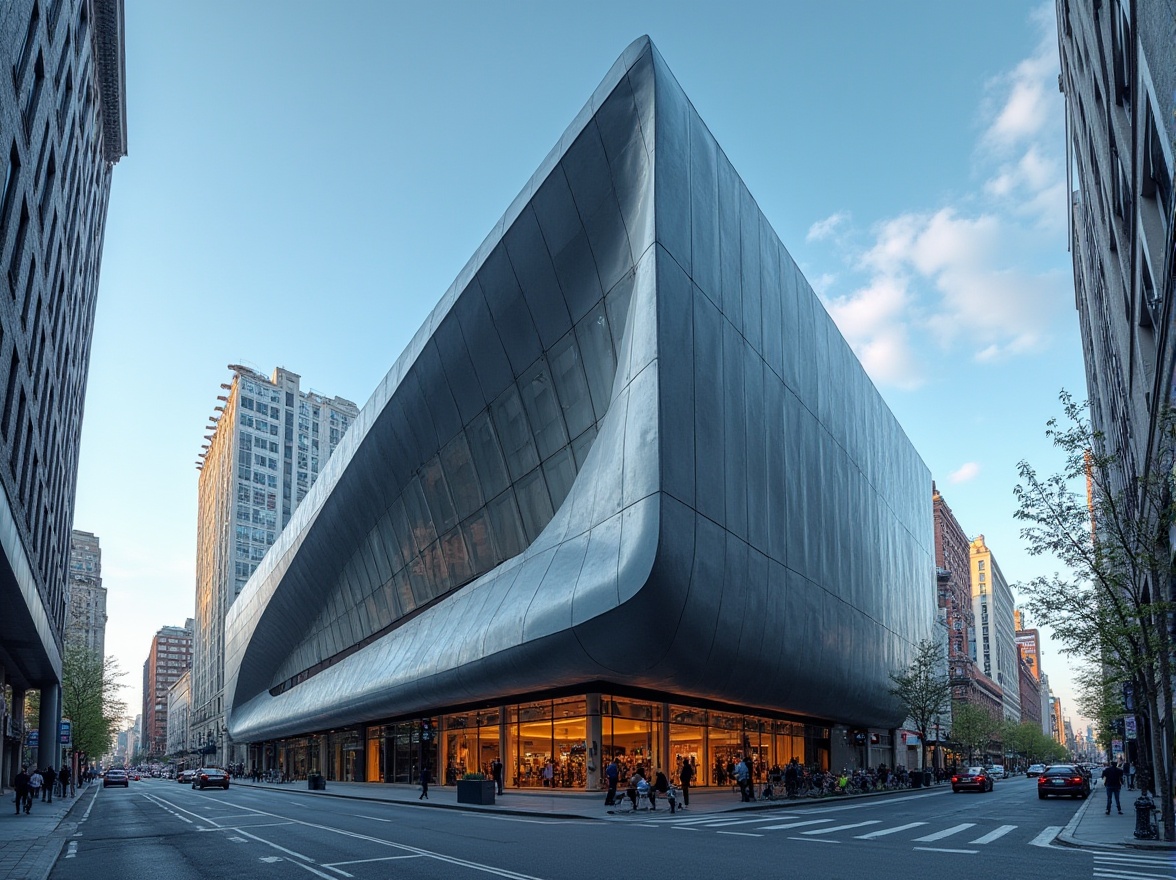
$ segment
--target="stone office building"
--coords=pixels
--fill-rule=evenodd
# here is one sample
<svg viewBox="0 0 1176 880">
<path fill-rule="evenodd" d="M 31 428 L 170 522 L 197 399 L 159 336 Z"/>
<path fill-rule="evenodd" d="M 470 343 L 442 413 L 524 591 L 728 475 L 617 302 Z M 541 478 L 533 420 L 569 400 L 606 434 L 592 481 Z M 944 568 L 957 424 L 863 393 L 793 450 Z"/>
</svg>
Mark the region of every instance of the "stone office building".
<svg viewBox="0 0 1176 880">
<path fill-rule="evenodd" d="M 888 693 L 888 672 L 905 664 L 933 627 L 935 568 L 928 470 L 652 44 L 645 37 L 629 47 L 383 380 L 304 502 L 228 613 L 225 696 L 233 739 L 252 743 L 250 761 L 297 776 L 314 771 L 336 779 L 409 782 L 423 760 L 442 782 L 502 759 L 508 785 L 540 785 L 549 766 L 555 785 L 595 788 L 610 757 L 675 771 L 684 759 L 696 764 L 699 784 L 721 783 L 734 756 L 749 753 L 762 768 L 797 757 L 813 766 L 856 764 L 865 731 L 892 745 L 905 713 Z"/>
<path fill-rule="evenodd" d="M 123 0 L 3 0 L 0 9 L 0 229 L 0 715 L 0 787 L 18 772 L 26 692 L 35 688 L 41 693 L 39 730 L 55 730 L 59 719 L 68 569 L 80 435 L 112 168 L 127 151 L 123 14 Z M 41 736 L 37 764 L 58 765 L 54 736 Z"/>
</svg>

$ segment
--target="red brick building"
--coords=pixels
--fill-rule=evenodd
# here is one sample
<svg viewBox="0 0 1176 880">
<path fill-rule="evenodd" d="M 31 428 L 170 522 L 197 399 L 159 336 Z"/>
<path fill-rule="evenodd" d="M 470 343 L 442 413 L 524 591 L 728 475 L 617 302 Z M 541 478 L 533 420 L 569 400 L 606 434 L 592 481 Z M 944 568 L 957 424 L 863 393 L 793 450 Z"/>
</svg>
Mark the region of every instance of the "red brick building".
<svg viewBox="0 0 1176 880">
<path fill-rule="evenodd" d="M 168 691 L 192 665 L 193 620 L 189 619 L 183 627 L 166 626 L 159 630 L 153 638 L 150 653 L 144 665 L 144 673 L 142 723 L 142 752 L 150 758 L 162 758 L 167 752 L 167 721 Z"/>
</svg>

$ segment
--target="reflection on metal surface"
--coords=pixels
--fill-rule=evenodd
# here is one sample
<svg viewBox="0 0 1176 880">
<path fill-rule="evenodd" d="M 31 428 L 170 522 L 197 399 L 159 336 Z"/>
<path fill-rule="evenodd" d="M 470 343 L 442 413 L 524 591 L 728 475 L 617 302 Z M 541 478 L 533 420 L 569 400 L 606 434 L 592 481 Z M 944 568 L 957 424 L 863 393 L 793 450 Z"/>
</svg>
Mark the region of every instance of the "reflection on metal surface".
<svg viewBox="0 0 1176 880">
<path fill-rule="evenodd" d="M 233 738 L 254 740 L 602 680 L 660 692 L 878 725 L 900 721 L 885 673 L 905 662 L 912 644 L 931 630 L 934 579 L 929 473 L 648 38 L 631 45 L 383 380 L 297 514 L 230 611 L 226 649 Z"/>
</svg>

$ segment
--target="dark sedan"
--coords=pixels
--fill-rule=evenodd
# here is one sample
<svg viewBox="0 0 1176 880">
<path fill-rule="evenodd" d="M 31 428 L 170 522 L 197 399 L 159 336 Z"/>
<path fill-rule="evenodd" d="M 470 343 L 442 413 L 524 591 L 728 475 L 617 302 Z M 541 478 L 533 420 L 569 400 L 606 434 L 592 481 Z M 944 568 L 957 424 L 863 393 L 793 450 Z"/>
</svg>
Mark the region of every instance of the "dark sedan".
<svg viewBox="0 0 1176 880">
<path fill-rule="evenodd" d="M 1066 795 L 1079 798 L 1086 798 L 1091 791 L 1090 777 L 1077 766 L 1070 764 L 1057 764 L 1048 766 L 1037 778 L 1037 790 L 1039 799 L 1044 799 L 1051 795 Z"/>
<path fill-rule="evenodd" d="M 197 771 L 192 783 L 192 788 L 202 790 L 208 787 L 218 787 L 227 790 L 230 784 L 230 779 L 228 774 L 223 770 L 215 768 L 202 768 Z"/>
<path fill-rule="evenodd" d="M 970 767 L 953 774 L 951 778 L 952 790 L 957 793 L 961 791 L 970 790 L 982 792 L 992 792 L 994 786 L 993 779 L 990 773 L 983 766 Z"/>
</svg>

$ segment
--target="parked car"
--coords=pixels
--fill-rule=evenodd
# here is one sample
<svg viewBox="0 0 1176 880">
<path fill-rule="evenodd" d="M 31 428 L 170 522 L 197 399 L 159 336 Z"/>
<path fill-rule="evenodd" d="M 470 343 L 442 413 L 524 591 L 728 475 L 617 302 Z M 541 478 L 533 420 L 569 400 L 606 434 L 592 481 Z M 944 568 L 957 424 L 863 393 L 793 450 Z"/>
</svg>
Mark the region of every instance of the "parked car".
<svg viewBox="0 0 1176 880">
<path fill-rule="evenodd" d="M 994 786 L 992 777 L 986 768 L 979 766 L 965 768 L 951 776 L 952 791 L 956 793 L 967 790 L 973 790 L 981 792 L 991 792 Z"/>
<path fill-rule="evenodd" d="M 1041 773 L 1045 771 L 1045 765 L 1041 764 L 1031 764 L 1026 771 L 1026 776 L 1031 778 L 1035 777 L 1039 777 Z"/>
<path fill-rule="evenodd" d="M 1084 799 L 1091 793 L 1090 775 L 1074 764 L 1055 764 L 1047 766 L 1037 779 L 1038 799 L 1044 799 L 1051 795 L 1066 795 Z"/>
<path fill-rule="evenodd" d="M 113 786 L 121 786 L 129 789 L 129 778 L 127 772 L 122 769 L 113 768 L 106 771 L 103 777 L 103 789 Z"/>
<path fill-rule="evenodd" d="M 202 790 L 208 787 L 218 787 L 228 790 L 230 783 L 230 779 L 228 773 L 222 769 L 214 768 L 201 768 L 196 774 L 191 784 L 193 789 L 198 789 Z"/>
</svg>

